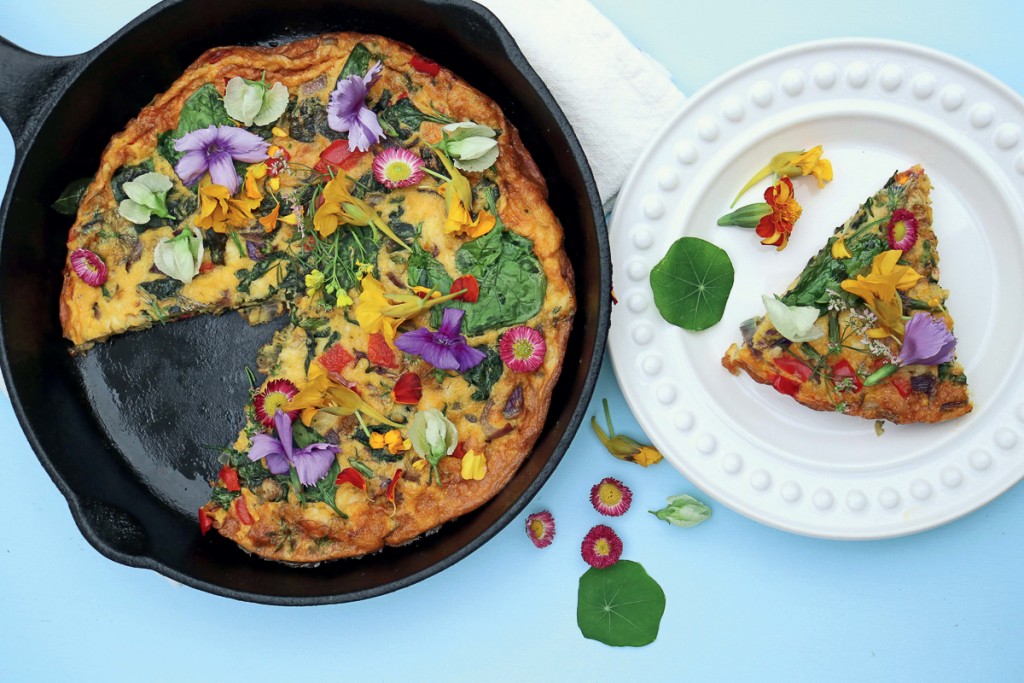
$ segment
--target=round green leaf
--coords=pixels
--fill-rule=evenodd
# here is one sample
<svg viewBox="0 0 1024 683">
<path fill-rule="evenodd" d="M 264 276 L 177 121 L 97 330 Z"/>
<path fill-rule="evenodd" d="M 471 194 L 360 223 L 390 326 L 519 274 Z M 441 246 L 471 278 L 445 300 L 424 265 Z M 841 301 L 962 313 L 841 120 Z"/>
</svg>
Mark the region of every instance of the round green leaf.
<svg viewBox="0 0 1024 683">
<path fill-rule="evenodd" d="M 577 622 L 583 636 L 613 646 L 643 646 L 651 643 L 656 639 L 666 603 L 664 592 L 658 583 L 647 574 L 641 564 L 627 560 L 621 560 L 607 569 L 592 568 L 582 575 L 579 582 Z"/>
<path fill-rule="evenodd" d="M 665 320 L 684 329 L 697 331 L 707 329 L 721 320 L 734 280 L 734 268 L 727 253 L 715 245 L 702 239 L 693 237 L 682 237 L 672 244 L 666 255 L 651 271 L 650 280 L 656 306 Z"/>
</svg>

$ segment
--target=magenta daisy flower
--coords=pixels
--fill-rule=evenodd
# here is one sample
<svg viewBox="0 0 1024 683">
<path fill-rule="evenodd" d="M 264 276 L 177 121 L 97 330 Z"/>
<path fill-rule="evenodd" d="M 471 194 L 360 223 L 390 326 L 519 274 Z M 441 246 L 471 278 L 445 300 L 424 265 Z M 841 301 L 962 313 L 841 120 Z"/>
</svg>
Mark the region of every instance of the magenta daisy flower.
<svg viewBox="0 0 1024 683">
<path fill-rule="evenodd" d="M 94 287 L 100 287 L 105 283 L 108 277 L 108 269 L 100 256 L 89 250 L 82 248 L 76 248 L 69 257 L 73 271 L 87 284 Z"/>
<path fill-rule="evenodd" d="M 403 148 L 388 148 L 375 156 L 372 167 L 375 179 L 389 189 L 393 189 L 411 186 L 420 182 L 425 174 L 422 169 L 423 163 L 421 159 L 410 151 Z"/>
<path fill-rule="evenodd" d="M 238 189 L 240 180 L 233 161 L 252 163 L 266 161 L 269 144 L 257 135 L 243 129 L 227 125 L 212 125 L 207 128 L 193 131 L 184 135 L 173 144 L 177 151 L 185 153 L 175 166 L 175 171 L 185 185 L 195 185 L 208 170 L 214 184 L 226 187 L 233 196 Z"/>
<path fill-rule="evenodd" d="M 254 405 L 256 417 L 262 425 L 269 428 L 274 426 L 274 416 L 277 410 L 282 410 L 298 392 L 297 388 L 289 379 L 279 378 L 268 382 L 262 390 L 254 395 Z M 287 415 L 293 420 L 298 415 L 299 411 L 287 411 Z"/>
<path fill-rule="evenodd" d="M 555 522 L 554 518 L 550 512 L 546 510 L 529 515 L 526 521 L 526 532 L 532 543 L 538 548 L 544 548 L 550 546 L 555 535 Z"/>
<path fill-rule="evenodd" d="M 918 234 L 918 226 L 915 215 L 910 210 L 900 208 L 893 211 L 887 233 L 889 248 L 907 251 L 913 247 L 917 240 Z"/>
<path fill-rule="evenodd" d="M 596 525 L 588 532 L 583 541 L 581 549 L 581 553 L 584 560 L 593 567 L 601 569 L 614 565 L 621 557 L 623 546 L 621 539 L 611 528 L 605 525 Z"/>
<path fill-rule="evenodd" d="M 546 352 L 546 344 L 542 334 L 538 331 L 528 326 L 520 325 L 507 330 L 499 340 L 499 354 L 503 361 L 512 371 L 522 373 L 533 372 L 541 366 Z"/>
<path fill-rule="evenodd" d="M 327 108 L 328 125 L 331 129 L 348 134 L 349 151 L 368 151 L 369 147 L 384 137 L 384 133 L 376 115 L 365 103 L 369 88 L 379 78 L 383 68 L 382 63 L 378 60 L 367 72 L 365 76 L 352 75 L 338 81 L 336 88 L 331 94 Z"/>
<path fill-rule="evenodd" d="M 590 500 L 594 508 L 603 515 L 610 516 L 619 516 L 628 511 L 632 500 L 632 494 L 630 489 L 620 481 L 611 477 L 606 477 L 591 488 Z"/>
</svg>

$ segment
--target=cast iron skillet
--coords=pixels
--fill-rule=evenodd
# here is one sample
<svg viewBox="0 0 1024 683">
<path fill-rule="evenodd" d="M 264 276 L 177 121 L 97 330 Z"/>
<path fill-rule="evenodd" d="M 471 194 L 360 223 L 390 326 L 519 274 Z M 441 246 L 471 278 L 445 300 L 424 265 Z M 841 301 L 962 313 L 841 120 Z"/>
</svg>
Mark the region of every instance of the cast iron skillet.
<svg viewBox="0 0 1024 683">
<path fill-rule="evenodd" d="M 126 565 L 150 568 L 195 588 L 238 599 L 282 605 L 325 604 L 363 599 L 408 586 L 457 562 L 493 536 L 522 510 L 554 470 L 582 420 L 599 371 L 609 319 L 610 262 L 603 213 L 589 166 L 567 120 L 509 35 L 492 14 L 468 0 L 166 0 L 88 54 L 54 58 L 28 53 L 0 37 L 0 113 L 14 136 L 16 156 L 9 188 L 0 212 L 0 363 L 19 419 L 43 466 L 67 499 L 75 521 L 88 541 L 107 557 Z M 518 129 L 549 184 L 551 205 L 565 228 L 567 250 L 575 271 L 579 308 L 549 416 L 534 451 L 504 491 L 480 509 L 411 544 L 363 558 L 301 570 L 249 556 L 215 533 L 201 538 L 195 516 L 217 467 L 213 449 L 234 439 L 249 386 L 243 369 L 282 322 L 251 328 L 234 314 L 200 317 L 118 338 L 74 359 L 58 323 L 58 297 L 70 220 L 49 208 L 67 182 L 93 174 L 107 140 L 208 47 L 235 44 L 267 44 L 338 30 L 378 33 L 403 41 L 454 71 L 495 100 Z"/>
</svg>

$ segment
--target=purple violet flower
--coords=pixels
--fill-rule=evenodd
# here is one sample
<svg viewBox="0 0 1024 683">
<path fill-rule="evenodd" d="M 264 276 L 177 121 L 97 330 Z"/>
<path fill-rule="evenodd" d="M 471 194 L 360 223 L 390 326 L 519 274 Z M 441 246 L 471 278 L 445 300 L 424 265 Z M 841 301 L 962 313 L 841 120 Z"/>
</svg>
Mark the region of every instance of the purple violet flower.
<svg viewBox="0 0 1024 683">
<path fill-rule="evenodd" d="M 942 318 L 936 318 L 927 313 L 916 313 L 906 324 L 903 344 L 897 360 L 900 366 L 913 365 L 923 365 L 932 366 L 948 362 L 953 359 L 957 339 L 951 334 Z"/>
<path fill-rule="evenodd" d="M 444 370 L 456 370 L 463 373 L 476 366 L 484 360 L 485 354 L 469 345 L 461 332 L 461 326 L 465 311 L 455 308 L 444 308 L 442 324 L 436 334 L 425 327 L 400 335 L 395 341 L 395 345 L 403 351 L 420 356 L 433 367 Z"/>
<path fill-rule="evenodd" d="M 331 94 L 327 108 L 328 126 L 335 131 L 348 133 L 349 151 L 367 151 L 370 146 L 384 137 L 384 133 L 375 113 L 365 105 L 365 101 L 369 88 L 379 77 L 383 69 L 382 63 L 378 61 L 367 72 L 365 76 L 352 75 L 338 81 L 336 88 Z"/>
<path fill-rule="evenodd" d="M 335 455 L 339 450 L 338 446 L 324 443 L 315 443 L 298 450 L 294 449 L 292 437 L 292 418 L 278 408 L 274 416 L 277 437 L 266 434 L 257 434 L 253 436 L 253 443 L 247 457 L 254 462 L 264 457 L 269 471 L 276 475 L 288 474 L 291 466 L 295 467 L 300 483 L 304 486 L 312 486 L 325 476 L 335 461 Z"/>
<path fill-rule="evenodd" d="M 185 185 L 194 185 L 208 170 L 214 183 L 226 187 L 232 196 L 237 192 L 240 181 L 233 162 L 255 163 L 266 159 L 269 144 L 257 135 L 237 127 L 224 125 L 218 126 L 212 125 L 207 128 L 193 131 L 184 135 L 174 143 L 175 150 L 185 153 L 175 166 L 175 171 Z"/>
</svg>

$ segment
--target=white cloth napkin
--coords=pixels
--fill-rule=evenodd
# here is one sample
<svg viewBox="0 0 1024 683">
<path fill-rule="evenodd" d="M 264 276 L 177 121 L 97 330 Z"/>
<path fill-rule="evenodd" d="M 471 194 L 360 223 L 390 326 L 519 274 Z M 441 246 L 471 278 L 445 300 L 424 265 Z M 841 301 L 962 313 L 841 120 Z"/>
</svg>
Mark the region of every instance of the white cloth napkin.
<svg viewBox="0 0 1024 683">
<path fill-rule="evenodd" d="M 604 206 L 607 210 L 630 169 L 649 140 L 683 103 L 684 97 L 663 66 L 631 44 L 614 25 L 586 0 L 476 0 L 497 16 L 513 36 L 526 57 L 550 90 L 571 123 L 591 165 Z"/>
</svg>

